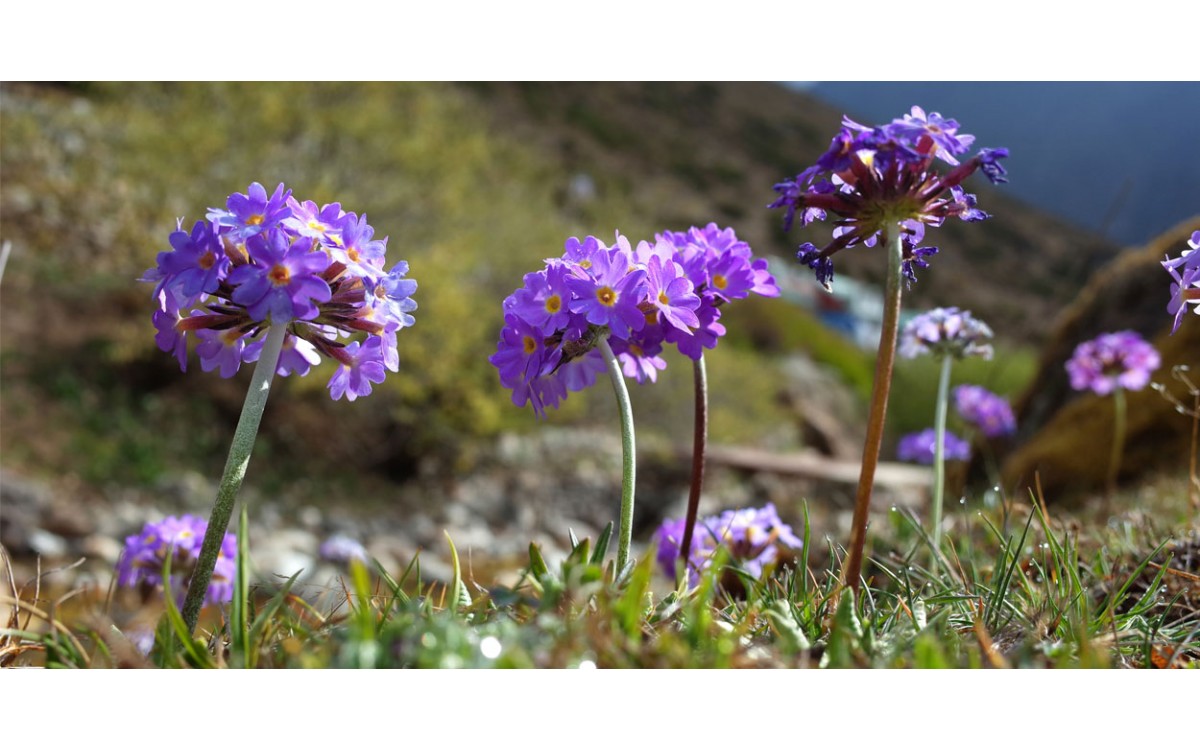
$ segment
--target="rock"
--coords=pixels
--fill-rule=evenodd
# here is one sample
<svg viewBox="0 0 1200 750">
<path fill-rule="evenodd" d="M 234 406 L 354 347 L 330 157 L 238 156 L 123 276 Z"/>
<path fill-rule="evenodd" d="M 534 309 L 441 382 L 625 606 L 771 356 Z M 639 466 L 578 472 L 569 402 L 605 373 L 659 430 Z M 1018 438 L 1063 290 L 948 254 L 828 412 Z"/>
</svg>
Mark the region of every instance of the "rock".
<svg viewBox="0 0 1200 750">
<path fill-rule="evenodd" d="M 1175 334 L 1171 335 L 1173 319 L 1166 311 L 1171 279 L 1159 264 L 1166 254 L 1176 257 L 1187 248 L 1186 240 L 1200 225 L 1200 216 L 1181 224 L 1141 248 L 1127 251 L 1096 273 L 1069 308 L 1056 321 L 1030 388 L 1016 401 L 1017 447 L 1002 465 L 1005 484 L 1023 491 L 1039 476 L 1047 500 L 1051 502 L 1104 486 L 1113 436 L 1114 410 L 1112 398 L 1072 391 L 1064 366 L 1078 344 L 1106 332 L 1135 330 L 1159 349 L 1163 365 L 1152 377 L 1178 395 L 1184 388 L 1170 376 L 1174 365 L 1200 366 L 1200 320 L 1189 314 Z M 1128 423 L 1120 479 L 1130 480 L 1152 471 L 1186 472 L 1189 459 L 1191 420 L 1176 413 L 1174 405 L 1150 388 L 1127 393 Z"/>
</svg>

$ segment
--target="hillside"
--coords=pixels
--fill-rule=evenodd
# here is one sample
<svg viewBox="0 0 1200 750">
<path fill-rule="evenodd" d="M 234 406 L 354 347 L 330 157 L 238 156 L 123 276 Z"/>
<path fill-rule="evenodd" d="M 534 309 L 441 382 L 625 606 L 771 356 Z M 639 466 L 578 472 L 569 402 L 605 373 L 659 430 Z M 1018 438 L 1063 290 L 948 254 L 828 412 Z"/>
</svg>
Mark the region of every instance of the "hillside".
<svg viewBox="0 0 1200 750">
<path fill-rule="evenodd" d="M 765 210 L 774 182 L 803 168 L 825 148 L 840 116 L 804 96 L 771 84 L 232 84 L 35 86 L 7 84 L 0 88 L 0 213 L 14 249 L 4 280 L 0 341 L 0 449 L 4 468 L 68 483 L 84 497 L 126 486 L 153 487 L 184 470 L 217 475 L 250 373 L 227 381 L 192 365 L 186 374 L 154 346 L 147 286 L 136 282 L 181 216 L 193 220 L 251 182 L 286 183 L 299 196 L 367 213 L 380 235 L 390 235 L 389 257 L 407 259 L 419 284 L 417 322 L 401 341 L 401 373 L 355 404 L 330 402 L 324 386 L 331 369 L 279 383 L 254 458 L 260 488 L 321 504 L 392 495 L 392 482 L 458 476 L 479 467 L 481 444 L 504 432 L 537 429 L 532 413 L 514 408 L 486 358 L 495 350 L 502 298 L 571 235 L 624 233 L 636 241 L 661 230 L 715 221 L 733 226 L 760 253 L 789 259 L 800 235 L 782 236 L 779 214 Z M 909 297 L 910 306 L 970 305 L 1013 340 L 1038 341 L 1045 321 L 1070 300 L 1088 270 L 1114 251 L 992 191 L 981 190 L 983 205 L 997 217 L 986 225 L 946 227 L 939 239 L 944 251 Z M 730 309 L 728 341 L 709 364 L 714 396 L 713 433 L 722 442 L 797 447 L 797 414 L 778 406 L 811 386 L 787 375 L 781 355 L 798 354 L 833 370 L 861 395 L 869 380 L 870 357 L 817 326 L 809 314 L 773 300 Z M 656 386 L 635 389 L 635 409 L 651 434 L 669 442 L 688 439 L 690 373 L 677 357 Z M 584 393 L 550 416 L 555 425 L 612 425 L 609 399 Z M 872 279 L 882 271 L 871 252 L 847 252 L 839 270 Z"/>
<path fill-rule="evenodd" d="M 780 213 L 763 208 L 775 198 L 771 185 L 806 168 L 825 150 L 839 125 L 842 114 L 808 95 L 770 83 L 675 83 L 525 84 L 474 84 L 469 87 L 493 112 L 493 126 L 534 145 L 568 174 L 586 173 L 595 180 L 598 195 L 620 193 L 670 226 L 694 222 L 696 216 L 709 216 L 734 226 L 759 251 L 792 258 L 796 244 L 807 239 L 821 244 L 828 239 L 828 226 L 782 234 Z M 909 295 L 907 305 L 918 307 L 953 305 L 968 307 L 992 324 L 1001 337 L 1038 342 L 1046 337 L 1046 321 L 1071 300 L 1085 279 L 1118 251 L 1117 247 L 1021 203 L 981 180 L 973 186 L 980 196 L 980 205 L 994 217 L 979 226 L 953 222 L 929 236 L 942 250 Z M 870 281 L 881 281 L 883 268 L 870 251 L 839 254 L 837 270 Z M 988 279 L 1017 279 L 1013 284 L 979 283 Z M 1015 152 L 1009 161 L 1018 166 L 1023 155 Z"/>
</svg>

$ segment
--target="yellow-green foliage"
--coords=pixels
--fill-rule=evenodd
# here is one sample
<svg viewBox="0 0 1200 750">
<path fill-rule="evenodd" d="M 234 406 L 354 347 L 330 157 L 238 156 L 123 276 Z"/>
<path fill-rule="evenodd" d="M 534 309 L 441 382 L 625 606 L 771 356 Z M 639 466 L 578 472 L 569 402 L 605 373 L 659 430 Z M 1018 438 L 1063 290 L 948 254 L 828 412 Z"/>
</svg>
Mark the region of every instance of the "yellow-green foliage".
<svg viewBox="0 0 1200 750">
<path fill-rule="evenodd" d="M 461 89 L 441 84 L 100 84 L 73 91 L 8 86 L 2 129 L 5 234 L 16 246 L 5 281 L 4 377 L 34 409 L 5 400 L 5 446 L 32 469 L 81 471 L 86 477 L 144 481 L 172 467 L 219 468 L 224 447 L 209 434 L 234 421 L 248 373 L 231 382 L 201 371 L 194 355 L 185 375 L 153 343 L 148 285 L 135 281 L 164 248 L 179 216 L 189 224 L 253 181 L 287 184 L 297 197 L 367 214 L 378 235 L 389 235 L 389 260 L 406 259 L 418 284 L 416 326 L 400 333 L 401 370 L 360 402 L 331 404 L 323 389 L 333 366 L 327 363 L 310 377 L 283 380 L 272 402 L 256 454 L 277 459 L 271 470 L 286 472 L 288 461 L 327 461 L 333 467 L 375 466 L 403 476 L 417 456 L 441 456 L 453 468 L 468 460 L 461 438 L 537 425 L 530 409 L 517 410 L 488 362 L 502 325 L 501 300 L 547 257 L 559 255 L 566 236 L 595 234 L 607 240 L 617 228 L 634 242 L 664 228 L 653 204 L 634 203 L 600 172 L 598 197 L 584 207 L 563 207 L 560 195 L 570 175 L 549 151 L 492 128 L 489 111 Z M 752 347 L 780 351 L 796 346 L 841 370 L 859 387 L 870 380 L 861 356 L 805 315 L 776 300 L 739 301 L 728 313 L 731 336 L 709 363 L 714 386 L 714 431 L 722 441 L 753 439 L 773 407 L 772 368 Z M 691 424 L 691 363 L 674 356 L 666 387 L 639 389 L 639 424 Z M 573 394 L 554 421 L 610 420 L 609 393 Z M 13 436 L 37 422 L 42 446 L 14 445 Z M 69 402 L 55 395 L 66 362 L 72 363 Z M 208 405 L 202 411 L 219 425 L 196 426 L 190 401 Z M 17 346 L 22 335 L 35 331 L 40 340 L 37 348 Z"/>
</svg>

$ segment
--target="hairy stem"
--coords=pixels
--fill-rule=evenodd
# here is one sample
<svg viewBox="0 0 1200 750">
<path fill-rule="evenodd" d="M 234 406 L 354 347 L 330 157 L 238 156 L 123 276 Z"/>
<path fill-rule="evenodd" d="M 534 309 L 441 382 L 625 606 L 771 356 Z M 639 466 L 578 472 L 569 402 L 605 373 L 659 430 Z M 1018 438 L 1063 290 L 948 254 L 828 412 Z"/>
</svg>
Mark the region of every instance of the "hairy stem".
<svg viewBox="0 0 1200 750">
<path fill-rule="evenodd" d="M 952 361 L 952 357 L 943 355 L 941 366 L 935 411 L 935 426 L 934 485 L 931 512 L 931 534 L 935 562 L 939 556 L 943 507 L 945 484 L 945 437 L 949 392 L 949 385 Z"/>
<path fill-rule="evenodd" d="M 707 383 L 705 362 L 702 353 L 694 362 L 694 433 L 691 481 L 682 542 L 680 549 L 680 558 L 683 570 L 682 575 L 687 576 L 691 543 L 697 516 L 705 469 L 705 456 L 707 436 Z"/>
<path fill-rule="evenodd" d="M 276 369 L 287 329 L 287 325 L 271 325 L 267 330 L 267 336 L 259 357 L 233 439 L 203 542 L 196 568 L 192 574 L 182 613 L 189 632 L 194 631 L 232 513 L 238 491 L 244 478 L 261 419 L 267 400 L 273 375 Z"/>
<path fill-rule="evenodd" d="M 1118 386 L 1113 390 L 1114 408 L 1114 433 L 1106 489 L 1105 502 L 1107 510 L 1115 494 L 1118 476 L 1122 459 L 1126 428 L 1126 401 L 1123 388 Z"/>
<path fill-rule="evenodd" d="M 629 395 L 620 364 L 608 343 L 606 338 L 601 337 L 598 343 L 598 347 L 604 356 L 618 404 L 621 422 L 623 463 L 622 482 L 622 496 L 619 529 L 617 567 L 618 573 L 624 569 L 630 558 L 636 472 L 635 442 L 632 409 Z"/>
<path fill-rule="evenodd" d="M 879 348 L 873 384 L 866 438 L 864 446 L 859 483 L 857 489 L 848 555 L 840 576 L 840 584 L 844 586 L 848 583 L 857 593 L 860 581 L 869 508 L 875 473 L 881 448 L 888 400 L 895 359 L 901 301 L 902 249 L 900 233 L 896 237 L 882 242 L 888 252 L 888 263 Z"/>
</svg>

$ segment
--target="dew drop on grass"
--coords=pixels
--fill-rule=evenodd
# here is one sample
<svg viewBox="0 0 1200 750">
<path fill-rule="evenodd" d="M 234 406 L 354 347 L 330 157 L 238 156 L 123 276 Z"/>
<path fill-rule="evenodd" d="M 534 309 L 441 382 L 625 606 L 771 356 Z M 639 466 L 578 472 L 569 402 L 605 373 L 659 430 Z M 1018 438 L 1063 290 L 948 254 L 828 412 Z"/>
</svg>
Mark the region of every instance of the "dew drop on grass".
<svg viewBox="0 0 1200 750">
<path fill-rule="evenodd" d="M 890 508 L 890 511 L 894 513 L 898 510 L 896 506 L 894 505 L 893 504 Z"/>
<path fill-rule="evenodd" d="M 480 652 L 485 658 L 494 659 L 498 657 L 502 650 L 502 645 L 500 641 L 493 636 L 486 636 L 480 643 Z"/>
<path fill-rule="evenodd" d="M 964 497 L 960 497 L 959 503 L 961 504 L 959 505 L 965 505 L 966 501 L 965 495 Z"/>
<path fill-rule="evenodd" d="M 579 663 L 578 668 L 582 670 L 593 670 L 597 668 L 595 662 L 588 660 L 584 660 Z"/>
</svg>

